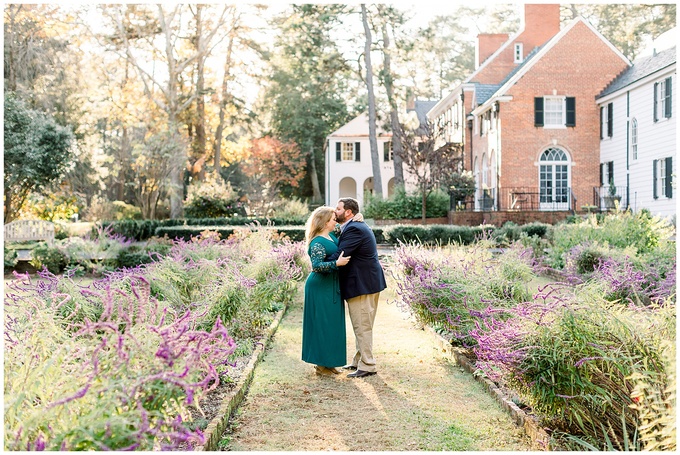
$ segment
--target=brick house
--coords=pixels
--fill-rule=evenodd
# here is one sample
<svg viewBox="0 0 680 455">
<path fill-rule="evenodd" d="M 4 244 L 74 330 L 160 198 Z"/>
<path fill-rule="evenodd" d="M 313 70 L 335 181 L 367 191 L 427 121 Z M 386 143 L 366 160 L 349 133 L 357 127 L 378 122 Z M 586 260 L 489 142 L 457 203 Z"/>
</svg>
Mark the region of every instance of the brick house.
<svg viewBox="0 0 680 455">
<path fill-rule="evenodd" d="M 600 184 L 593 189 L 593 204 L 603 210 L 611 210 L 614 200 L 618 200 L 621 207 L 637 211 L 643 208 L 649 209 L 654 215 L 675 216 L 677 199 L 674 193 L 674 181 L 677 147 L 676 98 L 673 94 L 676 83 L 676 45 L 636 60 L 632 66 L 609 84 L 595 99 L 600 112 Z"/>
<path fill-rule="evenodd" d="M 599 110 L 594 98 L 614 79 L 631 65 L 624 55 L 582 18 L 577 18 L 560 30 L 560 10 L 557 4 L 526 4 L 524 8 L 523 24 L 514 36 L 499 34 L 478 36 L 477 69 L 428 112 L 428 117 L 446 127 L 444 142 L 463 144 L 465 168 L 474 171 L 478 190 L 472 201 L 467 201 L 467 210 L 505 212 L 503 219 L 486 214 L 485 219 L 501 223 L 506 220 L 527 221 L 507 214 L 536 211 L 569 213 L 591 203 L 593 188 L 599 186 Z M 454 220 L 456 224 L 475 223 L 482 220 Z"/>
</svg>

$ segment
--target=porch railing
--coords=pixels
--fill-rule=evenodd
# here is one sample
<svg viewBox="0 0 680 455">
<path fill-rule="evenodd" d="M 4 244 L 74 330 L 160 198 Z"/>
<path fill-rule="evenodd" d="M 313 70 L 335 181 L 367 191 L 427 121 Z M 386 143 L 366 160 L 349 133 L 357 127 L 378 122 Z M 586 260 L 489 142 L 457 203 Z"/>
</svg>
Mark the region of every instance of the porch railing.
<svg viewBox="0 0 680 455">
<path fill-rule="evenodd" d="M 571 188 L 567 187 L 550 191 L 542 190 L 537 187 L 513 187 L 501 189 L 492 188 L 460 201 L 451 199 L 451 210 L 474 211 L 568 211 L 575 211 L 577 202 Z"/>
<path fill-rule="evenodd" d="M 627 193 L 627 186 L 613 186 L 606 185 L 593 188 L 593 199 L 592 204 L 600 210 L 603 211 L 608 211 L 615 210 L 616 204 L 618 202 L 619 207 L 624 208 L 628 206 Z"/>
</svg>

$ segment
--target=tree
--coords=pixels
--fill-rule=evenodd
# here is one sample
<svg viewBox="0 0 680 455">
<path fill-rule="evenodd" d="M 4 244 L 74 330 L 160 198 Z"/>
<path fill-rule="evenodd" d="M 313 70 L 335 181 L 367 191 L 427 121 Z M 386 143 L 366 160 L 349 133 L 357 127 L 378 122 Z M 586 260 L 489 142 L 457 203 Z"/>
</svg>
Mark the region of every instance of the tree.
<svg viewBox="0 0 680 455">
<path fill-rule="evenodd" d="M 251 140 L 250 155 L 243 164 L 244 173 L 251 178 L 255 185 L 260 191 L 260 197 L 265 203 L 270 202 L 278 195 L 282 187 L 289 185 L 296 188 L 304 176 L 305 172 L 303 165 L 305 157 L 296 144 L 290 142 L 286 143 L 270 136 Z"/>
<path fill-rule="evenodd" d="M 657 38 L 661 34 L 676 26 L 676 19 L 677 5 L 673 2 L 665 4 L 567 4 L 562 6 L 561 13 L 564 20 L 571 20 L 579 16 L 583 16 L 618 49 L 632 62 L 648 43 L 648 40 Z"/>
<path fill-rule="evenodd" d="M 351 78 L 350 67 L 340 53 L 336 41 L 331 38 L 332 29 L 341 25 L 340 18 L 347 8 L 343 5 L 324 5 L 307 4 L 292 6 L 292 13 L 279 18 L 281 31 L 276 40 L 277 53 L 273 56 L 271 82 L 265 98 L 271 113 L 271 126 L 275 135 L 285 141 L 295 142 L 306 155 L 308 173 L 304 183 L 311 191 L 312 199 L 318 203 L 323 200 L 319 181 L 324 181 L 325 172 L 324 157 L 327 135 L 348 120 L 347 95 L 347 80 Z M 309 194 L 304 187 L 298 187 L 298 196 Z"/>
<path fill-rule="evenodd" d="M 426 205 L 428 195 L 444 181 L 447 175 L 460 169 L 463 161 L 463 148 L 457 144 L 449 144 L 443 147 L 438 147 L 444 137 L 446 125 L 432 122 L 428 120 L 419 121 L 415 112 L 410 112 L 407 119 L 400 130 L 402 144 L 404 148 L 403 152 L 404 166 L 415 178 L 417 186 L 422 198 L 422 222 L 426 221 Z"/>
<path fill-rule="evenodd" d="M 222 25 L 226 6 L 211 30 L 205 30 L 205 38 L 199 41 L 200 49 L 183 49 L 176 45 L 183 31 L 181 13 L 182 5 L 176 5 L 168 13 L 160 3 L 157 7 L 155 17 L 150 28 L 149 21 L 136 22 L 127 17 L 127 13 L 137 14 L 141 9 L 132 4 L 128 10 L 127 5 L 115 7 L 114 16 L 117 33 L 112 39 L 122 43 L 123 55 L 136 71 L 143 84 L 145 95 L 157 105 L 166 115 L 168 128 L 173 133 L 179 133 L 179 116 L 195 101 L 196 91 L 184 97 L 181 91 L 183 74 L 198 60 L 203 57 L 212 40 Z M 169 177 L 171 181 L 169 189 L 171 217 L 176 219 L 182 215 L 183 189 L 183 165 L 171 170 Z M 150 71 L 145 59 L 137 55 L 144 52 L 132 44 L 137 35 L 150 43 L 151 48 L 146 50 L 151 56 L 161 56 L 165 66 L 160 75 Z M 187 155 L 186 150 L 174 149 L 183 159 L 173 159 L 172 163 L 184 163 Z M 149 38 L 157 38 L 162 44 L 162 50 L 157 49 L 154 40 Z M 147 11 L 140 12 L 148 15 Z"/>
<path fill-rule="evenodd" d="M 366 66 L 365 79 L 368 95 L 369 125 L 369 140 L 372 165 L 374 193 L 375 197 L 381 199 L 383 194 L 382 189 L 382 178 L 377 143 L 376 110 L 376 105 L 373 84 L 373 72 L 371 60 L 372 42 L 372 35 L 365 4 L 361 4 L 362 21 L 364 29 L 365 37 L 364 61 Z"/>
<path fill-rule="evenodd" d="M 155 219 L 159 201 L 168 194 L 171 181 L 167 178 L 185 162 L 185 156 L 181 153 L 186 147 L 185 141 L 176 131 L 166 130 L 158 132 L 148 131 L 142 141 L 136 143 L 132 149 L 132 170 L 134 174 L 133 180 L 127 183 L 133 190 L 136 201 L 141 210 L 144 219 Z"/>
<path fill-rule="evenodd" d="M 391 42 L 388 30 L 388 24 L 389 22 L 394 30 L 395 24 L 401 24 L 405 21 L 403 15 L 399 14 L 394 8 L 383 5 L 378 5 L 379 16 L 382 20 L 381 28 L 383 61 L 383 68 L 380 72 L 380 77 L 386 90 L 390 113 L 390 125 L 393 132 L 392 141 L 394 172 L 395 186 L 404 186 L 404 176 L 402 162 L 402 147 L 399 130 L 401 127 L 399 122 L 398 105 L 394 90 L 394 77 L 391 64 Z"/>
<path fill-rule="evenodd" d="M 24 102 L 18 99 L 13 92 L 5 93 L 4 119 L 4 222 L 8 223 L 15 219 L 31 192 L 41 193 L 49 190 L 52 185 L 60 181 L 72 156 L 71 145 L 73 141 L 73 134 L 69 129 L 59 125 L 48 115 L 27 108 Z"/>
</svg>

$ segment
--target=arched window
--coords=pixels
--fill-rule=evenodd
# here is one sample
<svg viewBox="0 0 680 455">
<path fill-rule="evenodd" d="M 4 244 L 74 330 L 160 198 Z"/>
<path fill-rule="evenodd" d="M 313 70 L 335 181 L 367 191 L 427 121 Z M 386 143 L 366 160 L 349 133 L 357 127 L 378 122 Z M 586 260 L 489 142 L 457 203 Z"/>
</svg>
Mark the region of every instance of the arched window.
<svg viewBox="0 0 680 455">
<path fill-rule="evenodd" d="M 630 151 L 632 160 L 638 160 L 638 123 L 636 118 L 633 118 L 631 122 Z"/>
<path fill-rule="evenodd" d="M 570 180 L 569 171 L 569 158 L 565 151 L 556 147 L 550 147 L 541 154 L 539 161 L 539 174 L 540 208 L 543 210 L 565 210 L 569 209 L 570 191 L 569 184 Z"/>
</svg>

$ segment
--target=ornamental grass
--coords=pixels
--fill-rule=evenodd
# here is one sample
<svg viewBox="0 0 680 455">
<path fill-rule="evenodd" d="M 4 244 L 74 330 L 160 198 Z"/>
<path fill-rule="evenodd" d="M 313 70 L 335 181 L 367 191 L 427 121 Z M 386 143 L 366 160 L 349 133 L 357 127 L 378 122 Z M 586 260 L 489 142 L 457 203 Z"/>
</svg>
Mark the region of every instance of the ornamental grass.
<svg viewBox="0 0 680 455">
<path fill-rule="evenodd" d="M 303 276 L 303 248 L 284 239 L 273 239 L 263 230 L 255 230 L 240 238 L 220 240 L 208 232 L 190 242 L 175 241 L 167 257 L 156 255 L 153 262 L 133 268 L 117 270 L 86 285 L 73 281 L 72 272 L 58 277 L 43 269 L 38 280 L 31 280 L 28 274 L 19 276 L 5 287 L 5 450 L 160 450 L 195 447 L 203 443 L 203 435 L 192 420 L 191 406 L 200 410 L 200 400 L 226 378 L 236 349 L 240 346 L 253 346 L 273 317 L 272 312 L 293 297 L 295 282 Z M 250 254 L 248 260 L 242 259 L 244 241 Z"/>
<path fill-rule="evenodd" d="M 668 240 L 668 225 L 643 214 L 618 213 L 603 220 L 591 219 L 576 225 L 562 225 L 552 228 L 552 239 L 562 243 L 548 250 L 549 255 L 561 250 L 559 258 L 567 280 L 542 287 L 533 295 L 527 294 L 526 285 L 545 258 L 535 257 L 517 242 L 498 256 L 492 255 L 485 239 L 470 247 L 429 248 L 413 244 L 400 246 L 395 253 L 395 270 L 400 304 L 410 309 L 419 321 L 452 335 L 452 343 L 469 347 L 479 372 L 512 393 L 517 403 L 528 408 L 550 432 L 557 447 L 573 450 L 676 450 L 675 416 L 676 262 L 673 243 Z"/>
</svg>

